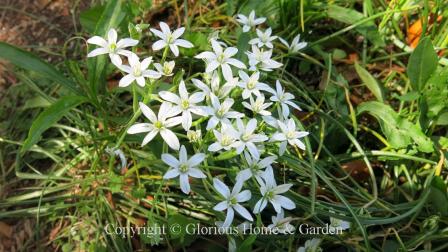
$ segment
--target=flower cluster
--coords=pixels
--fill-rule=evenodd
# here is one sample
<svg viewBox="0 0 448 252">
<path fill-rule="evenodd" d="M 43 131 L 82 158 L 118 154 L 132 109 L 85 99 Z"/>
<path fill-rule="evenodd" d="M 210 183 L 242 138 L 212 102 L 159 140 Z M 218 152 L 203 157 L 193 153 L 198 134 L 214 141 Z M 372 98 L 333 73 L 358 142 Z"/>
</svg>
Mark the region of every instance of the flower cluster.
<svg viewBox="0 0 448 252">
<path fill-rule="evenodd" d="M 168 166 L 163 178 L 168 180 L 179 177 L 180 190 L 186 194 L 191 194 L 190 178 L 212 180 L 219 202 L 212 208 L 217 211 L 227 211 L 222 227 L 231 226 L 236 212 L 249 222 L 255 220 L 248 208 L 248 201 L 255 195 L 261 195 L 252 208 L 252 213 L 259 214 L 271 204 L 277 215 L 272 218 L 271 228 L 281 225 L 284 230 L 291 230 L 290 218 L 285 216 L 285 210 L 295 209 L 295 203 L 284 195 L 294 185 L 277 183 L 272 164 L 288 150 L 288 146 L 304 150 L 306 145 L 301 140 L 309 133 L 298 129 L 297 119 L 291 116 L 293 110 L 301 110 L 294 100 L 294 95 L 285 91 L 285 87 L 277 79 L 274 86 L 266 73 L 281 68 L 282 64 L 272 58 L 277 36 L 273 36 L 271 27 L 262 31 L 260 27 L 267 19 L 262 17 L 256 18 L 254 10 L 248 17 L 239 14 L 237 20 L 243 25 L 243 32 L 255 32 L 256 37 L 250 40 L 251 49 L 238 58 L 238 49 L 226 44 L 215 37 L 210 40 L 211 50 L 200 53 L 194 57 L 205 62 L 205 72 L 194 74 L 201 77 L 181 80 L 170 89 L 151 94 L 139 101 L 139 110 L 149 122 L 135 123 L 126 130 L 128 134 L 146 134 L 141 142 L 142 147 L 152 141 L 159 134 L 172 150 L 179 151 L 178 158 L 168 153 L 162 154 L 161 160 Z M 179 47 L 188 48 L 195 47 L 191 42 L 181 38 L 185 31 L 183 27 L 172 31 L 166 23 L 160 22 L 160 30 L 150 29 L 153 34 L 160 39 L 152 44 L 153 51 L 164 50 L 161 62 L 153 62 L 152 56 L 141 60 L 137 54 L 125 49 L 137 45 L 139 41 L 129 38 L 122 39 L 117 42 L 117 33 L 114 29 L 110 30 L 106 39 L 94 35 L 88 42 L 100 47 L 88 53 L 88 58 L 108 53 L 112 63 L 125 74 L 119 82 L 119 87 L 125 87 L 133 84 L 141 87 L 157 86 L 161 79 L 167 80 L 174 73 L 175 61 L 165 61 L 170 50 L 175 58 L 180 54 Z M 223 178 L 213 178 L 208 170 L 201 170 L 205 162 L 226 153 L 235 158 L 242 166 L 235 178 L 225 177 L 225 181 L 234 181 L 232 190 L 223 182 Z M 184 131 L 191 144 L 195 144 L 197 152 L 188 159 L 187 146 L 181 144 L 179 130 Z M 296 37 L 290 45 L 283 39 L 279 39 L 287 46 L 289 53 L 295 53 L 307 45 Z M 242 190 L 248 183 L 254 183 L 259 191 Z M 158 101 L 161 105 L 148 107 L 149 99 L 153 102 Z M 122 57 L 127 57 L 127 65 L 123 64 Z M 152 109 L 158 108 L 157 116 Z M 206 129 L 205 133 L 201 131 L 202 126 Z"/>
</svg>

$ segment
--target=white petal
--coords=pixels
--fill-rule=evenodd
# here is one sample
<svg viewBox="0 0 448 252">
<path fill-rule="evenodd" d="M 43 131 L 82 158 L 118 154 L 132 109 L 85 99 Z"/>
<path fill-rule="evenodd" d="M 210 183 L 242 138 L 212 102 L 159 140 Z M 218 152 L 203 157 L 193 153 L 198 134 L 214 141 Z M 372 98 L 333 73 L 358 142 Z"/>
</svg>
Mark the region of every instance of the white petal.
<svg viewBox="0 0 448 252">
<path fill-rule="evenodd" d="M 249 190 L 245 190 L 245 191 L 239 193 L 236 197 L 237 202 L 244 202 L 250 200 L 251 196 L 251 192 Z"/>
<path fill-rule="evenodd" d="M 137 40 L 136 40 L 129 38 L 125 38 L 118 41 L 117 46 L 118 48 L 122 48 L 131 47 L 137 45 L 139 41 Z"/>
<path fill-rule="evenodd" d="M 223 53 L 223 51 L 222 47 L 216 40 L 212 39 L 211 42 L 213 50 L 217 56 L 218 55 L 219 55 Z"/>
<path fill-rule="evenodd" d="M 188 111 L 184 111 L 182 114 L 182 127 L 187 131 L 189 130 L 192 124 L 192 117 L 190 112 Z"/>
<path fill-rule="evenodd" d="M 153 111 L 146 105 L 144 103 L 140 102 L 139 101 L 139 106 L 142 112 L 151 122 L 155 123 L 157 120 L 157 118 Z"/>
<path fill-rule="evenodd" d="M 156 51 L 160 50 L 166 47 L 167 45 L 167 43 L 163 40 L 159 40 L 157 41 L 154 43 L 153 43 L 152 48 L 155 52 Z"/>
<path fill-rule="evenodd" d="M 280 195 L 276 195 L 275 197 L 274 195 L 274 200 L 284 208 L 288 210 L 294 209 L 296 207 L 294 202 L 288 198 L 284 196 Z"/>
<path fill-rule="evenodd" d="M 222 226 L 222 227 L 226 228 L 224 227 L 229 227 L 233 221 L 234 216 L 234 212 L 233 208 L 229 208 L 228 207 L 227 212 L 226 218 Z"/>
<path fill-rule="evenodd" d="M 225 62 L 227 63 L 241 69 L 246 69 L 246 65 L 242 62 L 236 59 L 232 58 L 229 59 Z"/>
<path fill-rule="evenodd" d="M 129 134 L 136 134 L 146 132 L 150 132 L 153 128 L 153 126 L 151 124 L 147 123 L 138 123 L 133 125 L 127 130 L 128 135 Z"/>
<path fill-rule="evenodd" d="M 176 135 L 170 130 L 166 129 L 162 129 L 160 132 L 161 135 L 164 140 L 168 145 L 171 148 L 175 150 L 178 150 L 179 148 L 179 141 Z"/>
<path fill-rule="evenodd" d="M 182 192 L 186 193 L 184 194 L 189 194 L 190 192 L 190 186 L 188 178 L 188 175 L 186 174 L 180 174 L 180 185 Z"/>
<path fill-rule="evenodd" d="M 283 184 L 278 186 L 274 189 L 275 194 L 276 193 L 277 194 L 281 194 L 287 192 L 292 186 L 292 184 Z"/>
<path fill-rule="evenodd" d="M 177 168 L 180 164 L 179 160 L 177 160 L 174 156 L 170 154 L 165 154 L 164 152 L 161 157 L 162 161 L 171 167 Z"/>
<path fill-rule="evenodd" d="M 171 169 L 169 170 L 164 174 L 163 179 L 169 179 L 179 176 L 179 174 L 180 174 L 178 169 Z"/>
<path fill-rule="evenodd" d="M 145 69 L 143 70 L 147 69 L 152 62 L 152 57 L 148 57 L 144 59 L 143 59 L 141 63 L 141 69 Z"/>
<path fill-rule="evenodd" d="M 112 28 L 112 29 L 109 30 L 108 35 L 108 40 L 109 44 L 116 43 L 117 41 L 117 34 L 116 30 Z"/>
<path fill-rule="evenodd" d="M 205 159 L 206 155 L 203 153 L 198 153 L 194 155 L 188 160 L 188 164 L 192 167 L 195 167 L 201 163 Z"/>
<path fill-rule="evenodd" d="M 253 221 L 253 219 L 251 215 L 247 209 L 238 204 L 234 205 L 233 207 L 241 216 L 250 221 Z"/>
<path fill-rule="evenodd" d="M 119 87 L 126 87 L 130 85 L 135 79 L 135 77 L 133 75 L 129 74 L 127 75 L 126 75 L 120 79 L 119 83 Z"/>
<path fill-rule="evenodd" d="M 224 55 L 228 58 L 229 58 L 235 55 L 236 53 L 237 55 L 238 49 L 234 47 L 229 47 L 224 50 Z"/>
<path fill-rule="evenodd" d="M 179 38 L 185 31 L 185 28 L 183 27 L 181 27 L 173 31 L 172 36 L 175 39 Z"/>
<path fill-rule="evenodd" d="M 222 146 L 218 143 L 214 143 L 212 144 L 208 147 L 208 151 L 213 152 L 214 152 L 218 151 L 222 149 Z"/>
<path fill-rule="evenodd" d="M 94 36 L 94 37 L 88 39 L 87 42 L 87 43 L 96 45 L 107 48 L 108 46 L 108 45 L 107 41 L 103 38 L 98 36 Z"/>
<path fill-rule="evenodd" d="M 223 182 L 216 178 L 214 178 L 213 181 L 213 185 L 216 190 L 225 198 L 228 198 L 230 195 L 230 191 L 229 189 Z"/>
<path fill-rule="evenodd" d="M 188 172 L 188 175 L 192 177 L 199 178 L 206 178 L 206 175 L 200 170 L 196 168 L 190 168 Z"/>
<path fill-rule="evenodd" d="M 263 211 L 266 206 L 267 206 L 267 202 L 268 202 L 265 198 L 261 198 L 255 205 L 254 208 L 253 213 L 257 214 Z"/>
<path fill-rule="evenodd" d="M 228 208 L 228 205 L 226 201 L 223 201 L 219 203 L 215 206 L 212 208 L 216 211 L 222 211 Z"/>
<path fill-rule="evenodd" d="M 174 45 L 187 48 L 193 48 L 194 46 L 193 44 L 186 40 L 182 39 L 178 39 L 174 41 Z"/>
<path fill-rule="evenodd" d="M 181 100 L 180 101 L 180 97 L 173 93 L 168 91 L 160 91 L 159 94 L 160 97 L 164 100 L 171 102 L 175 104 L 180 104 Z"/>
<path fill-rule="evenodd" d="M 138 85 L 142 87 L 146 86 L 145 85 L 145 80 L 143 76 L 139 76 L 141 77 L 137 77 L 136 80 Z"/>
<path fill-rule="evenodd" d="M 221 66 L 223 75 L 225 80 L 230 81 L 232 80 L 233 76 L 232 71 L 229 65 L 227 64 L 222 64 Z"/>
<path fill-rule="evenodd" d="M 204 51 L 206 52 L 203 52 L 195 56 L 195 58 L 204 59 L 216 59 L 216 55 L 213 53 L 209 51 Z"/>
<path fill-rule="evenodd" d="M 155 35 L 163 40 L 167 38 L 166 37 L 161 31 L 151 28 L 150 31 Z"/>
<path fill-rule="evenodd" d="M 148 143 L 157 135 L 158 131 L 153 129 L 152 131 L 147 134 L 143 140 L 143 141 L 141 145 L 142 146 L 146 145 Z"/>
<path fill-rule="evenodd" d="M 252 177 L 252 173 L 250 169 L 246 169 L 241 171 L 237 174 L 236 180 L 240 180 L 245 181 L 251 178 Z"/>
<path fill-rule="evenodd" d="M 171 51 L 173 52 L 174 56 L 176 56 L 176 58 L 179 54 L 179 50 L 177 46 L 173 44 L 170 44 L 169 46 Z"/>
<path fill-rule="evenodd" d="M 206 70 L 204 70 L 208 73 L 212 72 L 221 64 L 218 61 L 214 60 L 210 61 L 207 64 Z"/>
<path fill-rule="evenodd" d="M 164 22 L 160 22 L 159 25 L 161 29 L 164 34 L 171 34 L 171 31 L 168 25 Z"/>
<path fill-rule="evenodd" d="M 86 56 L 89 57 L 97 57 L 95 56 L 106 54 L 110 52 L 105 48 L 98 48 L 93 50 Z"/>
</svg>

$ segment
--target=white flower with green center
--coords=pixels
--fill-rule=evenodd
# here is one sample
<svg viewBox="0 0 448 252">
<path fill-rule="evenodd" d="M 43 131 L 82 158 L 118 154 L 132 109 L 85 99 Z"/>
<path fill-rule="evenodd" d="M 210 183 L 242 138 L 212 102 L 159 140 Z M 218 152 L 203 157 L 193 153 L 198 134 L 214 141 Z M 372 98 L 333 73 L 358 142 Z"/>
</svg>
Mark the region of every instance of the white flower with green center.
<svg viewBox="0 0 448 252">
<path fill-rule="evenodd" d="M 260 48 L 264 46 L 265 46 L 271 49 L 273 48 L 273 46 L 272 41 L 279 37 L 275 36 L 271 36 L 272 32 L 272 30 L 273 29 L 269 28 L 264 32 L 260 31 L 262 30 L 257 29 L 256 32 L 258 37 L 250 40 L 248 44 L 255 45 L 255 44 Z"/>
<path fill-rule="evenodd" d="M 189 177 L 200 178 L 206 178 L 206 176 L 201 170 L 197 168 L 199 164 L 203 162 L 206 156 L 206 155 L 202 153 L 198 153 L 194 155 L 189 159 L 188 158 L 186 148 L 182 145 L 180 149 L 179 155 L 179 159 L 176 159 L 173 155 L 169 154 L 162 154 L 162 161 L 171 167 L 164 175 L 163 178 L 166 179 L 171 179 L 179 176 L 180 185 L 181 191 L 188 195 L 191 191 L 189 181 Z"/>
<path fill-rule="evenodd" d="M 350 228 L 350 222 L 349 222 L 339 219 L 332 217 L 330 217 L 330 228 L 332 229 L 336 229 L 345 230 Z"/>
<path fill-rule="evenodd" d="M 97 36 L 87 39 L 87 43 L 96 45 L 101 47 L 91 51 L 86 57 L 94 57 L 100 55 L 108 54 L 113 64 L 117 65 L 117 66 L 122 64 L 122 61 L 119 55 L 129 56 L 132 52 L 123 48 L 134 46 L 138 44 L 138 40 L 135 40 L 130 38 L 126 38 L 122 39 L 117 42 L 117 34 L 116 30 L 112 28 L 109 31 L 107 35 L 107 40 L 101 37 Z"/>
<path fill-rule="evenodd" d="M 219 123 L 224 124 L 230 124 L 230 119 L 240 118 L 244 117 L 244 114 L 234 111 L 230 110 L 235 101 L 231 98 L 227 98 L 221 103 L 218 98 L 213 94 L 211 94 L 210 97 L 212 107 L 205 108 L 208 114 L 211 116 L 208 122 L 206 129 L 209 130 L 215 128 Z"/>
<path fill-rule="evenodd" d="M 322 248 L 320 248 L 321 239 L 317 238 L 312 238 L 314 239 L 308 240 L 305 242 L 304 246 L 298 248 L 297 252 L 321 252 L 323 251 Z"/>
<path fill-rule="evenodd" d="M 239 14 L 237 16 L 236 22 L 237 21 L 242 24 L 243 24 L 243 32 L 248 32 L 251 28 L 263 23 L 264 21 L 265 23 L 266 19 L 267 18 L 263 17 L 256 18 L 254 9 L 252 10 L 249 15 L 249 16 L 246 17 L 245 15 Z"/>
<path fill-rule="evenodd" d="M 237 84 L 238 82 L 238 78 L 233 78 L 229 81 L 227 81 L 224 85 L 220 86 L 220 79 L 218 74 L 216 70 L 212 74 L 211 78 L 209 81 L 209 85 L 208 85 L 201 81 L 193 78 L 192 81 L 197 88 L 201 89 L 205 96 L 209 98 L 212 93 L 219 98 L 224 98 L 228 96 L 229 94 Z"/>
<path fill-rule="evenodd" d="M 213 182 L 214 187 L 218 193 L 224 197 L 224 201 L 222 201 L 216 205 L 213 209 L 216 211 L 222 211 L 227 210 L 227 212 L 225 220 L 221 227 L 225 228 L 230 226 L 233 222 L 235 210 L 239 215 L 250 221 L 254 221 L 251 215 L 247 209 L 243 207 L 240 203 L 250 200 L 251 196 L 251 192 L 248 190 L 241 191 L 243 185 L 242 181 L 237 181 L 231 192 L 229 189 L 223 182 L 214 177 Z"/>
<path fill-rule="evenodd" d="M 243 99 L 247 99 L 248 98 L 253 94 L 257 96 L 261 95 L 260 91 L 264 90 L 266 91 L 271 88 L 266 84 L 259 81 L 260 76 L 260 72 L 255 72 L 250 76 L 246 73 L 243 71 L 239 71 L 239 77 L 241 78 L 241 82 L 237 83 L 239 84 L 237 85 L 243 89 L 242 95 Z"/>
<path fill-rule="evenodd" d="M 272 230 L 272 229 L 276 229 L 279 233 L 286 234 L 291 234 L 294 232 L 295 228 L 294 226 L 289 223 L 293 220 L 292 219 L 291 217 L 284 217 L 284 212 L 283 210 L 279 213 L 277 213 L 277 216 L 272 216 L 272 224 L 268 225 L 268 228 Z"/>
<path fill-rule="evenodd" d="M 174 112 L 173 113 L 177 114 L 182 113 L 182 126 L 186 131 L 190 129 L 193 120 L 192 117 L 192 113 L 197 115 L 204 116 L 208 115 L 205 108 L 202 106 L 195 105 L 204 100 L 205 96 L 202 92 L 198 92 L 194 93 L 190 96 L 186 88 L 185 84 L 182 79 L 179 85 L 179 95 L 166 91 L 160 91 L 159 96 L 164 100 L 174 104 L 173 108 Z"/>
<path fill-rule="evenodd" d="M 203 59 L 207 62 L 206 72 L 210 73 L 219 67 L 221 67 L 222 73 L 226 81 L 230 81 L 233 77 L 232 70 L 230 66 L 231 65 L 241 69 L 245 69 L 246 67 L 242 62 L 232 57 L 238 53 L 238 49 L 234 47 L 228 47 L 224 50 L 222 46 L 215 40 L 211 40 L 211 44 L 214 52 L 208 51 L 203 52 L 195 56 L 195 58 Z"/>
<path fill-rule="evenodd" d="M 227 151 L 233 148 L 235 148 L 240 144 L 237 141 L 239 134 L 234 128 L 231 124 L 226 123 L 221 125 L 221 131 L 213 130 L 215 138 L 216 138 L 216 142 L 212 144 L 208 147 L 208 151 L 215 152 L 219 151 L 223 149 Z"/>
<path fill-rule="evenodd" d="M 258 158 L 254 157 L 247 152 L 245 150 L 244 154 L 247 165 L 247 168 L 241 171 L 237 174 L 236 180 L 240 180 L 245 181 L 253 177 L 257 180 L 259 184 L 263 183 L 262 177 L 266 168 L 271 167 L 272 163 L 278 158 L 275 156 L 269 156 L 260 160 L 260 158 Z"/>
<path fill-rule="evenodd" d="M 298 34 L 292 41 L 290 46 L 287 41 L 281 38 L 279 38 L 282 43 L 288 48 L 288 52 L 291 53 L 295 53 L 299 52 L 299 51 L 307 46 L 307 43 L 305 42 L 300 42 L 300 34 Z"/>
<path fill-rule="evenodd" d="M 252 119 L 245 125 L 241 119 L 237 117 L 237 125 L 239 137 L 238 138 L 238 145 L 236 149 L 237 154 L 242 153 L 246 148 L 255 158 L 259 158 L 260 156 L 259 150 L 255 144 L 263 142 L 269 139 L 268 137 L 262 134 L 254 134 L 257 127 L 257 120 L 254 118 Z"/>
<path fill-rule="evenodd" d="M 159 73 L 164 76 L 172 76 L 173 74 L 173 70 L 175 66 L 175 61 L 165 61 L 163 65 L 163 66 L 159 63 L 154 63 L 154 66 Z"/>
<path fill-rule="evenodd" d="M 265 110 L 273 104 L 271 102 L 267 103 L 263 103 L 265 102 L 265 98 L 263 94 L 258 95 L 255 101 L 251 95 L 249 98 L 250 103 L 245 102 L 242 102 L 242 105 L 249 110 L 250 110 L 255 114 L 259 114 L 263 116 L 267 116 L 271 115 L 271 112 L 267 110 Z"/>
<path fill-rule="evenodd" d="M 179 50 L 178 47 L 192 48 L 194 45 L 188 41 L 183 39 L 178 38 L 184 33 L 185 29 L 184 27 L 179 28 L 171 32 L 169 27 L 164 21 L 159 23 L 161 30 L 162 31 L 151 28 L 150 31 L 155 35 L 161 39 L 157 41 L 152 45 L 152 50 L 156 51 L 160 50 L 168 46 L 176 58 L 179 54 Z"/>
<path fill-rule="evenodd" d="M 288 198 L 280 194 L 287 192 L 291 188 L 293 184 L 287 184 L 277 185 L 275 180 L 273 171 L 272 167 L 267 167 L 263 175 L 264 182 L 260 183 L 260 190 L 262 197 L 255 205 L 253 212 L 256 214 L 262 212 L 267 205 L 268 202 L 270 202 L 278 214 L 282 211 L 282 208 L 290 210 L 295 208 L 295 203 Z"/>
<path fill-rule="evenodd" d="M 139 86 L 144 87 L 145 85 L 145 78 L 153 79 L 157 79 L 162 76 L 157 72 L 149 69 L 148 68 L 152 61 L 152 57 L 145 58 L 141 63 L 137 55 L 132 52 L 128 58 L 130 66 L 126 65 L 121 65 L 117 67 L 127 73 L 119 82 L 119 87 L 124 87 L 128 86 L 135 81 L 136 81 Z"/>
<path fill-rule="evenodd" d="M 273 69 L 280 68 L 283 64 L 271 59 L 272 55 L 272 50 L 268 50 L 266 51 L 263 49 L 258 48 L 256 45 L 252 45 L 252 52 L 248 51 L 246 53 L 249 59 L 249 66 L 250 64 L 249 70 L 252 71 L 260 70 L 265 71 L 272 71 Z"/>
<path fill-rule="evenodd" d="M 140 101 L 139 106 L 141 110 L 144 115 L 151 123 L 138 123 L 131 126 L 127 131 L 128 134 L 135 134 L 149 132 L 143 140 L 142 145 L 143 146 L 150 142 L 159 132 L 161 136 L 171 149 L 179 150 L 179 141 L 177 137 L 169 128 L 177 125 L 181 123 L 182 119 L 180 117 L 168 118 L 175 115 L 173 112 L 172 105 L 165 102 L 161 104 L 157 117 L 151 109 Z"/>
<path fill-rule="evenodd" d="M 295 122 L 291 117 L 289 120 L 285 122 L 285 123 L 279 120 L 277 122 L 278 127 L 279 131 L 273 134 L 270 141 L 279 141 L 281 142 L 279 152 L 280 155 L 283 155 L 286 150 L 287 143 L 288 143 L 293 146 L 295 146 L 303 150 L 305 150 L 305 144 L 299 139 L 309 135 L 309 132 L 303 131 L 297 131 Z"/>
<path fill-rule="evenodd" d="M 270 88 L 266 91 L 268 91 L 274 95 L 270 97 L 270 100 L 279 104 L 281 109 L 281 113 L 285 119 L 289 117 L 290 113 L 290 111 L 289 106 L 294 107 L 293 108 L 298 110 L 301 111 L 300 107 L 297 105 L 292 101 L 295 97 L 291 93 L 285 92 L 285 91 L 279 81 L 277 79 L 276 84 L 276 90 Z"/>
</svg>

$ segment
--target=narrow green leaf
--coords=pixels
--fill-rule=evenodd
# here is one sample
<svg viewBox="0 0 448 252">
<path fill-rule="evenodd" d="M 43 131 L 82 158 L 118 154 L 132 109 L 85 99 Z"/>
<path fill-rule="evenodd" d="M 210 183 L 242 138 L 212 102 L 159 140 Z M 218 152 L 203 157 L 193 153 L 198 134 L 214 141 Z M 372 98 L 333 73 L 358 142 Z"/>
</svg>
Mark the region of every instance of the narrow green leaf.
<svg viewBox="0 0 448 252">
<path fill-rule="evenodd" d="M 357 73 L 361 79 L 367 87 L 380 102 L 384 102 L 384 97 L 382 88 L 375 78 L 365 69 L 357 63 L 355 63 L 355 69 Z"/>
<path fill-rule="evenodd" d="M 21 153 L 28 151 L 31 147 L 39 141 L 41 136 L 43 132 L 49 128 L 58 121 L 72 109 L 82 103 L 86 102 L 88 100 L 84 97 L 78 96 L 66 96 L 61 98 L 41 113 L 32 124 L 27 137 L 23 144 L 21 149 Z"/>
<path fill-rule="evenodd" d="M 438 64 L 438 57 L 435 51 L 432 43 L 430 39 L 427 37 L 420 41 L 418 45 L 410 56 L 409 61 L 407 68 L 407 72 L 410 80 L 411 85 L 414 90 L 419 91 L 423 89 L 427 81 L 437 68 Z"/>
<path fill-rule="evenodd" d="M 419 151 L 428 153 L 434 150 L 432 141 L 424 134 L 418 126 L 412 123 L 395 112 L 390 106 L 380 102 L 374 101 L 369 102 L 365 102 L 358 106 L 358 114 L 365 112 L 367 112 L 376 118 L 379 122 L 385 136 L 392 147 L 397 149 L 406 147 L 411 144 L 415 143 Z"/>
<path fill-rule="evenodd" d="M 10 62 L 18 67 L 28 70 L 33 71 L 46 78 L 58 83 L 74 92 L 76 94 L 81 95 L 82 93 L 79 89 L 74 82 L 67 78 L 54 67 L 33 54 L 24 50 L 3 42 L 0 42 L 0 57 Z"/>
</svg>

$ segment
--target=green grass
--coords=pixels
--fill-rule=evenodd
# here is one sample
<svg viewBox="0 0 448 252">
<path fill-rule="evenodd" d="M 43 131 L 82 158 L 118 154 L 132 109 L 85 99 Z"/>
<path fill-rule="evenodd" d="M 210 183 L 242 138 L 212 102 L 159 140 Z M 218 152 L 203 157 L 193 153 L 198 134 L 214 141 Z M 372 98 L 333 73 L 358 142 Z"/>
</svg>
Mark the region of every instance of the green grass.
<svg viewBox="0 0 448 252">
<path fill-rule="evenodd" d="M 302 223 L 320 226 L 333 217 L 351 222 L 351 229 L 340 236 L 303 236 L 299 235 L 234 237 L 241 250 L 296 251 L 308 238 L 321 237 L 324 251 L 335 249 L 343 251 L 443 251 L 447 249 L 448 205 L 447 183 L 448 133 L 448 76 L 446 52 L 448 40 L 448 5 L 442 1 L 396 1 L 396 5 L 383 1 L 303 1 L 272 0 L 268 1 L 225 1 L 216 5 L 198 1 L 185 5 L 187 1 L 167 2 L 162 4 L 189 26 L 189 39 L 207 48 L 207 37 L 218 30 L 223 41 L 242 48 L 249 38 L 234 32 L 238 27 L 230 16 L 256 9 L 257 14 L 268 17 L 268 23 L 274 31 L 290 41 L 298 32 L 310 45 L 297 56 L 280 54 L 281 43 L 276 44 L 277 59 L 286 64 L 283 70 L 264 77 L 272 84 L 279 78 L 305 112 L 297 115 L 296 123 L 311 133 L 305 142 L 307 151 L 293 150 L 278 160 L 278 181 L 294 181 L 294 187 L 287 194 L 298 207 L 289 213 L 296 227 Z M 138 110 L 132 99 L 157 90 L 107 88 L 108 83 L 115 81 L 118 72 L 108 65 L 105 58 L 85 59 L 86 50 L 78 51 L 74 57 L 52 66 L 22 50 L 0 43 L 0 56 L 17 65 L 18 84 L 10 87 L 2 101 L 0 132 L 0 161 L 1 175 L 0 220 L 12 224 L 27 218 L 35 220 L 34 234 L 24 246 L 24 251 L 39 249 L 47 250 L 45 243 L 51 230 L 60 227 L 51 246 L 63 251 L 128 251 L 132 249 L 176 250 L 197 248 L 226 250 L 227 242 L 221 237 L 169 233 L 165 238 L 154 235 L 132 238 L 107 235 L 103 228 L 108 224 L 124 226 L 201 223 L 209 227 L 225 215 L 211 210 L 218 199 L 210 182 L 193 181 L 194 194 L 187 197 L 181 193 L 176 182 L 161 179 L 167 166 L 159 159 L 166 148 L 159 139 L 141 149 L 139 137 L 125 134 L 126 130 L 139 116 L 132 116 Z M 129 22 L 137 23 L 152 9 L 136 2 L 107 1 L 106 7 L 93 9 L 93 15 L 81 15 L 81 23 L 94 22 L 96 29 L 85 27 L 81 37 L 103 34 L 111 27 L 118 27 L 126 35 Z M 233 178 L 241 164 L 234 159 L 213 160 L 202 167 L 209 177 L 228 175 Z M 421 42 L 415 51 L 406 44 L 406 28 L 418 18 L 436 20 L 438 15 L 443 18 L 438 22 L 423 22 Z M 175 62 L 185 70 L 184 79 L 201 70 L 198 61 L 187 52 Z M 107 154 L 106 147 L 119 146 L 127 156 L 129 166 L 124 175 L 119 169 L 119 161 Z M 358 55 L 358 65 L 337 58 L 336 51 Z M 351 167 L 356 159 L 364 162 L 358 176 L 351 176 L 345 166 Z M 144 33 L 142 55 L 149 56 L 151 37 Z M 267 224 L 272 216 L 264 211 L 253 224 L 260 225 L 261 217 Z M 197 151 L 205 146 L 192 143 L 191 148 Z M 176 74 L 171 81 L 176 85 L 182 76 Z M 160 53 L 152 55 L 158 61 L 166 58 Z M 74 38 L 79 47 L 84 47 L 84 41 Z M 255 181 L 248 181 L 248 187 L 256 187 Z M 163 82 L 158 88 L 172 88 Z M 186 136 L 179 134 L 181 141 L 186 143 Z M 218 28 L 209 28 L 215 22 Z"/>
</svg>

